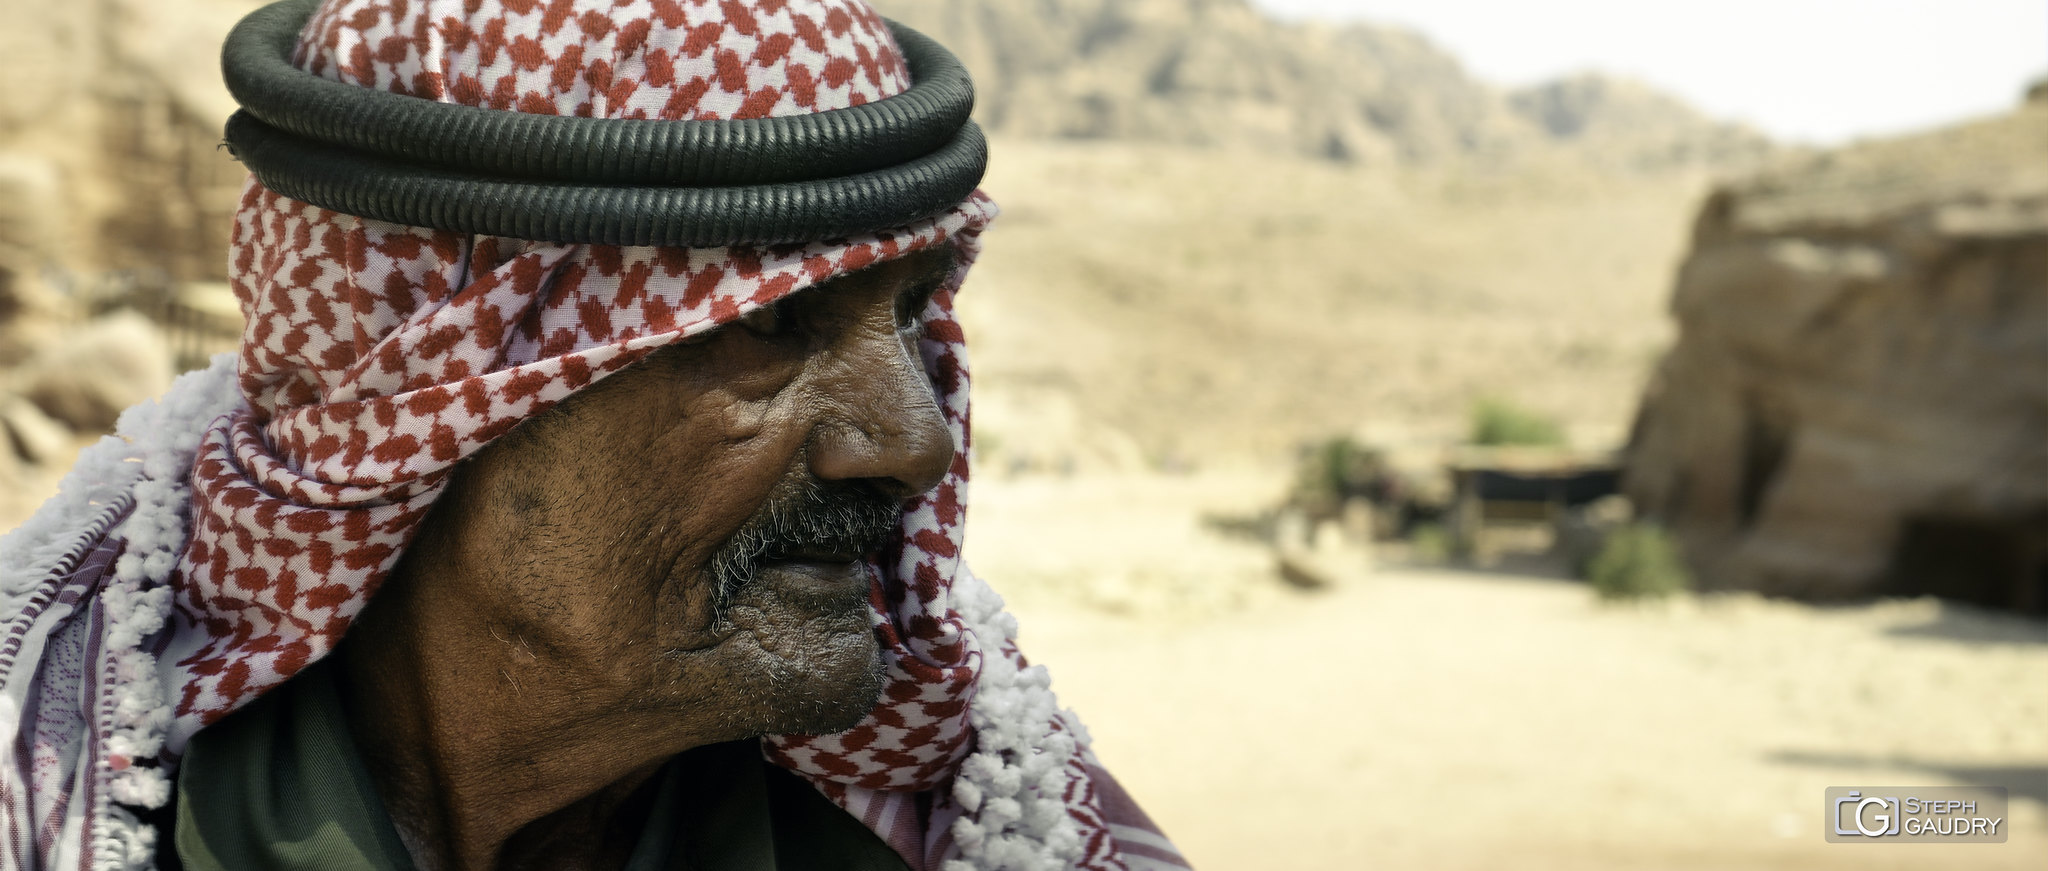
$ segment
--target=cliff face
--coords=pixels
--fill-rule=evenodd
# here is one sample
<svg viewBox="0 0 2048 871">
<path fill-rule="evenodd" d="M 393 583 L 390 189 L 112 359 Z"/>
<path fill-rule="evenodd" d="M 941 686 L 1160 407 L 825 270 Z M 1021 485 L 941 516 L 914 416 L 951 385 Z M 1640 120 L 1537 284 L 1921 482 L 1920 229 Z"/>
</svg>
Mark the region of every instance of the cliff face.
<svg viewBox="0 0 2048 871">
<path fill-rule="evenodd" d="M 1640 413 L 1626 487 L 1641 508 L 1678 529 L 1707 577 L 1723 586 L 1818 598 L 1929 592 L 2037 612 L 2048 610 L 2048 104 L 2035 101 L 2009 116 L 1934 133 L 1837 151 L 1721 190 L 1704 205 L 1672 305 L 1682 331 Z"/>
<path fill-rule="evenodd" d="M 1499 163 L 1559 151 L 1609 169 L 1735 168 L 1751 165 L 1772 147 L 1756 132 L 1705 118 L 1674 100 L 1626 81 L 1587 75 L 1510 96 L 1470 77 L 1456 60 L 1410 30 L 1368 25 L 1287 24 L 1267 17 L 1242 0 L 875 0 L 879 10 L 939 39 L 959 55 L 976 77 L 980 122 L 993 131 L 1021 137 L 1107 139 L 1240 148 L 1367 164 Z"/>
</svg>

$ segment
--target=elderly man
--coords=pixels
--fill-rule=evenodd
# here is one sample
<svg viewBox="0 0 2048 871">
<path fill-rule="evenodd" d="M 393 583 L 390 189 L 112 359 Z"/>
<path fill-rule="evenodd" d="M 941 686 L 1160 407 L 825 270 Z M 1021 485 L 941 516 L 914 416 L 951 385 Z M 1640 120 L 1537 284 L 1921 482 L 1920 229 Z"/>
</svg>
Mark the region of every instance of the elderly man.
<svg viewBox="0 0 2048 871">
<path fill-rule="evenodd" d="M 289 0 L 255 13 L 229 38 L 223 69 L 244 111 L 229 123 L 228 143 L 253 172 L 234 223 L 230 271 L 248 322 L 242 349 L 124 416 L 120 435 L 85 451 L 60 495 L 0 546 L 0 728 L 13 752 L 0 767 L 1 868 L 37 868 L 1185 868 L 1185 863 L 1096 761 L 1075 718 L 1058 709 L 1042 668 L 1025 666 L 1000 600 L 963 566 L 968 381 L 953 300 L 995 207 L 974 189 L 985 160 L 964 72 L 940 47 L 846 0 Z"/>
</svg>

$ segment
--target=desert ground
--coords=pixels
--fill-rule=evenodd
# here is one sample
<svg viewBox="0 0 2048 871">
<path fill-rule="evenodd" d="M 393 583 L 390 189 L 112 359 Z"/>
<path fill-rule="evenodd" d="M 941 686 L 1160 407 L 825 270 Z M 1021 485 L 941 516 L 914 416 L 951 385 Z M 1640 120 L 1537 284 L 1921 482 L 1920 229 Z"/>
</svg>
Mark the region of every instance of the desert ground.
<svg viewBox="0 0 2048 871">
<path fill-rule="evenodd" d="M 1267 550 L 1205 531 L 1201 514 L 1236 510 L 1247 495 L 1282 483 L 1252 472 L 992 480 L 975 483 L 967 557 L 1013 604 L 1026 653 L 1050 668 L 1063 702 L 1083 714 L 1099 753 L 1200 869 L 1410 869 L 2041 869 L 2048 855 L 2048 624 L 1921 600 L 1826 608 L 1745 596 L 1687 597 L 1656 605 L 1606 605 L 1535 559 L 1489 569 L 1404 566 L 1401 553 L 1358 554 L 1354 571 L 1334 589 L 1304 593 L 1280 584 Z M 2012 793 L 2008 844 L 1919 847 L 1824 843 L 1822 790 L 1832 786 L 2005 784 Z"/>
</svg>

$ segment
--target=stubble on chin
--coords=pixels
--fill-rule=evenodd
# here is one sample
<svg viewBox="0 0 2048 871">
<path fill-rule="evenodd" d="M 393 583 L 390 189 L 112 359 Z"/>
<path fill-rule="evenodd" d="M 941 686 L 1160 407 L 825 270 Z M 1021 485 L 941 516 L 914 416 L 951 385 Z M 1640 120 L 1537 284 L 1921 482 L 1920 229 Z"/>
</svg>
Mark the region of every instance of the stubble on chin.
<svg viewBox="0 0 2048 871">
<path fill-rule="evenodd" d="M 729 645 L 738 646 L 748 674 L 735 687 L 749 703 L 742 706 L 762 715 L 751 731 L 761 734 L 826 734 L 850 728 L 867 715 L 881 697 L 887 672 L 866 598 L 845 603 L 830 614 L 794 605 L 766 584 L 745 590 L 728 612 L 736 632 Z"/>
</svg>

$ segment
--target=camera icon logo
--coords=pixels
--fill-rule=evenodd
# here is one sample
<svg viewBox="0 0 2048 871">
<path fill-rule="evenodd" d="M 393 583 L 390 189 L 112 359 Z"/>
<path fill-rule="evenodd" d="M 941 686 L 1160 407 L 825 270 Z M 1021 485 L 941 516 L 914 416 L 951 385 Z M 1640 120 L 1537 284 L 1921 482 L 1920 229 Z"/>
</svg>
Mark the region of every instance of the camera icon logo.
<svg viewBox="0 0 2048 871">
<path fill-rule="evenodd" d="M 1899 835 L 1901 830 L 1900 800 L 1896 797 L 1876 796 L 1864 796 L 1858 791 L 1853 791 L 1834 800 L 1834 834 L 1844 836 L 1882 837 Z M 1846 818 L 1849 827 L 1843 826 Z"/>
<path fill-rule="evenodd" d="M 1827 843 L 1892 844 L 1927 843 L 2007 843 L 2007 789 L 2003 787 L 1941 787 L 1865 786 L 1861 787 L 1828 787 L 1824 794 L 1822 834 Z"/>
</svg>

